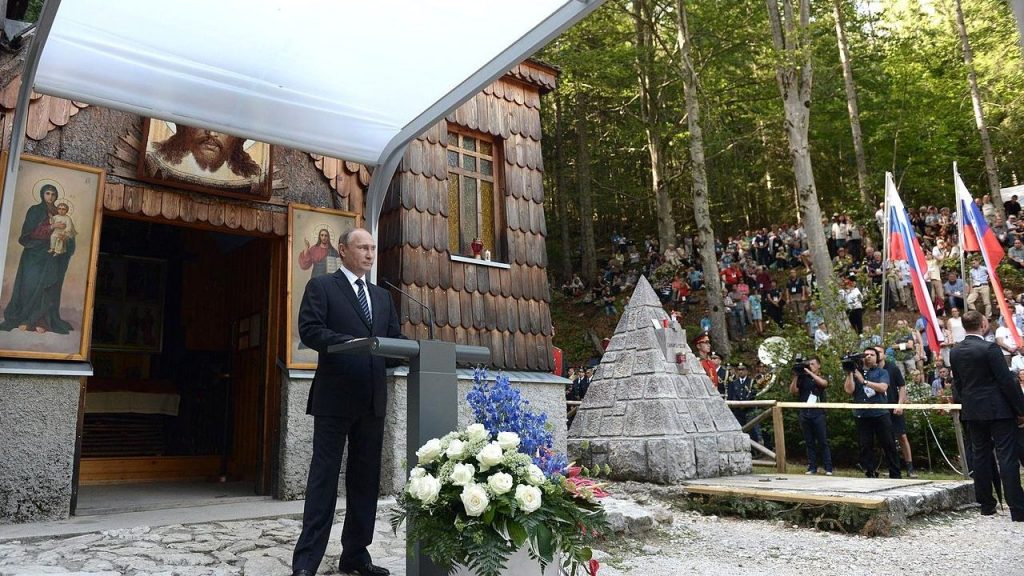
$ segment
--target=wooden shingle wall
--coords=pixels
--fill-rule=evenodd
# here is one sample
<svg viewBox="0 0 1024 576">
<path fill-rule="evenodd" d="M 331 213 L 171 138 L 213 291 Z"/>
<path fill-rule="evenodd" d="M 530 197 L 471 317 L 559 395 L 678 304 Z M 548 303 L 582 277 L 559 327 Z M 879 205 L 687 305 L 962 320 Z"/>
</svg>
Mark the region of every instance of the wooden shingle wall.
<svg viewBox="0 0 1024 576">
<path fill-rule="evenodd" d="M 370 173 L 365 166 L 354 162 L 350 162 L 315 154 L 310 154 L 316 166 L 327 179 L 332 190 L 336 195 L 335 202 L 338 209 L 355 212 L 362 214 L 365 206 L 365 193 L 368 188 L 370 177 Z"/>
<path fill-rule="evenodd" d="M 380 276 L 396 283 L 435 312 L 435 338 L 491 348 L 493 366 L 507 369 L 545 371 L 552 369 L 550 300 L 545 242 L 546 233 L 541 148 L 540 91 L 554 86 L 554 73 L 521 64 L 410 144 L 389 192 L 380 223 Z M 451 260 L 449 250 L 447 167 L 447 134 L 449 123 L 462 129 L 489 134 L 503 150 L 504 209 L 509 270 Z M 412 338 L 427 338 L 428 317 L 422 308 L 402 295 L 400 311 L 403 333 Z"/>
<path fill-rule="evenodd" d="M 44 139 L 50 131 L 66 125 L 79 110 L 88 106 L 87 104 L 41 94 L 33 92 L 31 96 L 25 130 L 28 138 L 36 141 Z M 19 91 L 21 86 L 21 79 L 20 75 L 11 80 L 0 92 L 0 127 L 3 149 L 9 148 L 12 132 L 15 108 Z"/>
</svg>

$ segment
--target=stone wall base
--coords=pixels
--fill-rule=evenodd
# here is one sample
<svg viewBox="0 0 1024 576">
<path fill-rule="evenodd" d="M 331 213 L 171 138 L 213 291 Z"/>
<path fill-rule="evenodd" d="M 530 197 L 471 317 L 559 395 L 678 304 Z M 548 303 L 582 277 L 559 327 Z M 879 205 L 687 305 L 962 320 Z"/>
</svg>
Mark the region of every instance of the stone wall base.
<svg viewBox="0 0 1024 576">
<path fill-rule="evenodd" d="M 275 485 L 274 497 L 285 500 L 304 499 L 306 481 L 312 450 L 313 418 L 305 413 L 312 371 L 282 371 L 281 416 L 279 462 Z M 398 494 L 404 488 L 406 477 L 406 439 L 407 417 L 406 368 L 400 368 L 388 374 L 388 400 L 381 470 L 381 495 Z M 566 452 L 566 411 L 564 397 L 564 384 L 561 379 L 547 378 L 542 382 L 533 381 L 532 373 L 509 373 L 511 383 L 520 389 L 533 410 L 546 413 L 553 428 L 556 450 Z M 458 375 L 459 383 L 459 427 L 467 426 L 474 420 L 465 399 L 472 386 L 472 371 L 460 370 Z M 344 464 L 338 493 L 344 493 Z"/>
<path fill-rule="evenodd" d="M 70 510 L 81 380 L 80 376 L 47 376 L 2 374 L 0 378 L 0 524 L 57 520 L 69 518 Z"/>
</svg>

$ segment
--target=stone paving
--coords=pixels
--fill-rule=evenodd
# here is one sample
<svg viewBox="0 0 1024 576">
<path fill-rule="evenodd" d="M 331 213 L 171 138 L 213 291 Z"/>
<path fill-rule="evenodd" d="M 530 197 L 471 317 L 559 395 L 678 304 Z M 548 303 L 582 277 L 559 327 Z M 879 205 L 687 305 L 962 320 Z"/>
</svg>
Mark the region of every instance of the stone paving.
<svg viewBox="0 0 1024 576">
<path fill-rule="evenodd" d="M 51 574 L 66 574 L 81 576 L 209 576 L 217 575 L 264 576 L 290 575 L 292 549 L 302 527 L 299 518 L 270 519 L 123 529 L 91 533 L 64 539 L 46 539 L 0 542 L 0 576 L 29 576 Z M 386 519 L 387 509 L 383 507 L 378 514 L 377 535 L 370 551 L 375 563 L 388 568 L 395 574 L 405 573 L 404 537 L 395 538 Z M 339 511 L 320 574 L 337 574 L 337 564 L 340 553 L 340 535 L 344 513 Z"/>
<path fill-rule="evenodd" d="M 219 522 L 110 530 L 89 533 L 68 538 L 40 538 L 0 541 L 0 576 L 30 576 L 52 574 L 83 576 L 211 576 L 215 575 L 264 576 L 288 576 L 293 547 L 301 528 L 299 516 L 268 519 Z M 379 507 L 375 539 L 370 549 L 374 562 L 389 569 L 396 576 L 405 574 L 405 550 L 404 527 L 396 535 L 391 531 L 388 516 L 392 501 L 384 500 Z M 629 500 L 612 499 L 607 499 L 609 518 L 615 531 L 635 535 L 651 530 L 656 525 L 648 509 Z M 326 555 L 318 574 L 327 575 L 338 574 L 337 564 L 341 551 L 340 540 L 344 511 L 338 511 Z M 654 511 L 662 521 L 669 512 L 657 505 Z"/>
</svg>

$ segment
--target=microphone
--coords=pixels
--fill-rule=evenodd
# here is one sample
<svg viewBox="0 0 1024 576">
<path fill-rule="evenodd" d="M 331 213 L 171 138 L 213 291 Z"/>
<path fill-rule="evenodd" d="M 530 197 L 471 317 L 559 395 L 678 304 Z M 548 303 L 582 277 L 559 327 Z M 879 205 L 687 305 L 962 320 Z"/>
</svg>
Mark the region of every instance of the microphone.
<svg viewBox="0 0 1024 576">
<path fill-rule="evenodd" d="M 392 283 L 389 280 L 382 278 L 384 284 L 410 299 L 410 300 L 419 305 L 426 311 L 428 319 L 428 336 L 432 341 L 434 338 L 434 321 L 432 311 L 431 309 L 419 300 L 415 298 Z"/>
</svg>

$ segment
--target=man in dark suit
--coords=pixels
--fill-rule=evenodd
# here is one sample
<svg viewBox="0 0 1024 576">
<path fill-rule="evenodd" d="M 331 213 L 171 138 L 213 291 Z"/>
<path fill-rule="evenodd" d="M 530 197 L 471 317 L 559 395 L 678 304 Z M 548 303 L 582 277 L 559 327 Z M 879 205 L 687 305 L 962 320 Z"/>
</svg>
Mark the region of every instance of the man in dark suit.
<svg viewBox="0 0 1024 576">
<path fill-rule="evenodd" d="M 343 266 L 334 273 L 312 278 L 307 284 L 299 312 L 298 325 L 301 342 L 319 353 L 318 364 L 307 402 L 307 413 L 314 417 L 313 452 L 308 476 L 302 528 L 293 556 L 293 576 L 314 576 L 327 547 L 334 518 L 340 468 L 346 439 L 350 446 L 346 474 L 346 514 L 341 538 L 342 548 L 339 570 L 343 573 L 364 576 L 387 576 L 390 571 L 372 564 L 367 548 L 373 537 L 378 495 L 386 402 L 385 359 L 367 354 L 326 354 L 327 347 L 354 339 L 376 336 L 402 338 L 396 312 L 388 291 L 368 283 L 366 277 L 374 262 L 376 247 L 372 236 L 366 230 L 357 228 L 343 234 L 338 242 Z"/>
<path fill-rule="evenodd" d="M 971 437 L 972 465 L 976 497 L 983 515 L 995 514 L 996 501 L 992 494 L 993 473 L 992 469 L 993 447 L 996 453 L 1005 497 L 1013 521 L 1024 521 L 1024 491 L 1021 486 L 1015 440 L 1018 426 L 1024 426 L 1024 394 L 1007 368 L 1000 348 L 994 343 L 985 341 L 982 336 L 988 329 L 988 319 L 976 311 L 969 311 L 963 315 L 963 326 L 968 336 L 950 351 L 950 362 L 953 372 L 953 400 L 962 404 L 961 416 Z"/>
<path fill-rule="evenodd" d="M 747 367 L 741 362 L 735 368 L 735 378 L 729 380 L 726 386 L 727 400 L 734 401 L 755 401 L 758 391 L 753 378 L 749 376 Z M 745 426 L 749 419 L 751 408 L 731 408 L 740 426 Z M 758 422 L 748 433 L 751 439 L 758 443 L 763 444 L 760 425 Z"/>
</svg>

